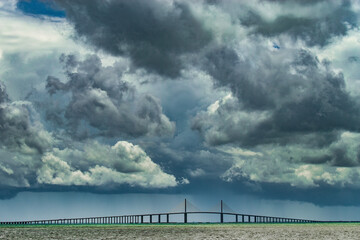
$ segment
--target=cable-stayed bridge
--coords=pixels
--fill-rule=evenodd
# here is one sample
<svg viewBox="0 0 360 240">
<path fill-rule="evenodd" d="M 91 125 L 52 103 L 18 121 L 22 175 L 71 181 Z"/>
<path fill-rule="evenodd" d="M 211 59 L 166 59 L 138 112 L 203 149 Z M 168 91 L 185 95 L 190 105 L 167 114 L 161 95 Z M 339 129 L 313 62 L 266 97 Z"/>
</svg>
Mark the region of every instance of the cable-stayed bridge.
<svg viewBox="0 0 360 240">
<path fill-rule="evenodd" d="M 16 221 L 6 221 L 0 222 L 0 225 L 55 225 L 72 224 L 76 225 L 85 224 L 143 224 L 148 223 L 152 224 L 159 223 L 184 223 L 195 222 L 191 219 L 193 215 L 209 215 L 216 216 L 218 220 L 215 222 L 224 223 L 224 216 L 233 220 L 231 220 L 226 222 L 241 223 L 306 223 L 329 222 L 327 221 L 321 221 L 305 219 L 291 218 L 268 216 L 239 213 L 234 212 L 228 205 L 221 200 L 219 204 L 216 206 L 217 210 L 202 211 L 192 204 L 192 203 L 185 199 L 170 212 L 155 213 L 151 213 L 128 215 L 97 217 L 73 218 L 50 219 L 44 220 Z"/>
</svg>

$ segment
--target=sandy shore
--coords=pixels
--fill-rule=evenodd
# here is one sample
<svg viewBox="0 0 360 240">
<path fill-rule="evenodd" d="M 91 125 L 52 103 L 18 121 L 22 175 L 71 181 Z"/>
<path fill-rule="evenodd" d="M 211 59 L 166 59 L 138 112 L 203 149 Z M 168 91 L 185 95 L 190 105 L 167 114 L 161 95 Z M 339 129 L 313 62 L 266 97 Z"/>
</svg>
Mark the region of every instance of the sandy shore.
<svg viewBox="0 0 360 240">
<path fill-rule="evenodd" d="M 80 226 L 34 226 L 0 227 L 0 239 L 32 239 L 36 240 L 47 239 L 282 239 L 286 240 L 295 239 L 360 239 L 360 224 L 352 224 L 349 223 L 345 224 L 221 224 L 215 224 L 163 225 L 102 225 L 90 226 L 86 225 Z"/>
</svg>

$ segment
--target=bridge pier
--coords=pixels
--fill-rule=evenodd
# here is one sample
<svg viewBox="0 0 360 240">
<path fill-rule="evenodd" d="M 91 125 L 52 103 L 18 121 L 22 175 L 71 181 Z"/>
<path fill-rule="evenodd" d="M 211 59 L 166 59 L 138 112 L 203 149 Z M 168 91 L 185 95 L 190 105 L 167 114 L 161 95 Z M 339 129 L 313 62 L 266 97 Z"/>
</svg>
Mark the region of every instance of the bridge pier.
<svg viewBox="0 0 360 240">
<path fill-rule="evenodd" d="M 185 197 L 184 211 L 184 223 L 187 223 L 187 204 L 186 199 Z"/>
<path fill-rule="evenodd" d="M 220 222 L 223 223 L 224 221 L 223 208 L 223 202 L 221 199 L 221 209 L 220 218 Z"/>
</svg>

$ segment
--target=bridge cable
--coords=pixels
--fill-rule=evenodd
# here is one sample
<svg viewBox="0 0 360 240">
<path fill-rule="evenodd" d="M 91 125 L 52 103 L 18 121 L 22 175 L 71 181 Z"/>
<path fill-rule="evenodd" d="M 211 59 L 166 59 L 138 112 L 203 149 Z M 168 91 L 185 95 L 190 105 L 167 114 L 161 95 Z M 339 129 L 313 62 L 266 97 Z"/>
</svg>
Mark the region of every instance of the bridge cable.
<svg viewBox="0 0 360 240">
<path fill-rule="evenodd" d="M 200 212 L 201 210 L 188 200 L 187 201 L 187 212 Z"/>
<path fill-rule="evenodd" d="M 181 201 L 180 203 L 175 206 L 175 207 L 170 210 L 170 212 L 184 212 L 185 207 L 184 205 L 184 201 Z"/>
<path fill-rule="evenodd" d="M 224 202 L 223 203 L 223 211 L 226 212 L 231 213 L 235 213 L 235 211 L 231 208 Z"/>
</svg>

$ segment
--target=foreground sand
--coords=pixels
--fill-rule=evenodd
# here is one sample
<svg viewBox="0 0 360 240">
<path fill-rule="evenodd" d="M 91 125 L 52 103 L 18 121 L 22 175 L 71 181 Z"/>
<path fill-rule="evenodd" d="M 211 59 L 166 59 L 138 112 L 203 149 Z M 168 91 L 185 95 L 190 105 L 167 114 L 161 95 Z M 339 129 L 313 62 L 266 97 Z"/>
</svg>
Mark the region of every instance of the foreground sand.
<svg viewBox="0 0 360 240">
<path fill-rule="evenodd" d="M 222 224 L 224 225 L 216 224 L 165 225 L 126 225 L 66 226 L 39 226 L 23 227 L 19 226 L 15 227 L 0 227 L 0 239 L 34 239 L 38 240 L 45 239 L 288 239 L 360 239 L 360 224 L 352 224 L 349 223 L 345 224 Z"/>
</svg>

